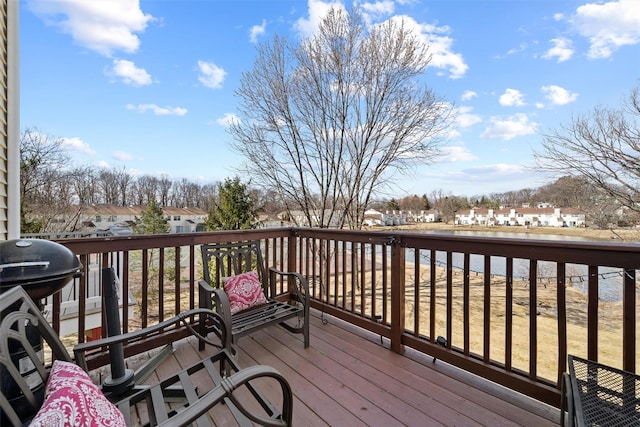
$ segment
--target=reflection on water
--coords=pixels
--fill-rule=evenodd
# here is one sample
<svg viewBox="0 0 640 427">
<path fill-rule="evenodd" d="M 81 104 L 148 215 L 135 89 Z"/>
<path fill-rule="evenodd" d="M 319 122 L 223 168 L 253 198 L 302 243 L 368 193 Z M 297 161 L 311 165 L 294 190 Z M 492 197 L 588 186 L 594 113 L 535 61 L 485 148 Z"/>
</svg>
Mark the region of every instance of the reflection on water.
<svg viewBox="0 0 640 427">
<path fill-rule="evenodd" d="M 423 234 L 454 235 L 476 237 L 506 238 L 550 240 L 561 241 L 603 241 L 597 239 L 584 237 L 564 235 L 530 233 L 522 232 L 511 232 L 489 231 L 454 230 L 446 231 L 422 230 L 416 232 Z"/>
<path fill-rule="evenodd" d="M 564 241 L 596 241 L 593 239 L 572 236 L 484 231 L 471 231 L 465 230 L 439 231 L 425 230 L 420 232 L 425 234 L 452 235 L 481 237 L 512 238 Z M 624 273 L 622 269 L 607 267 L 600 267 L 598 271 L 599 279 L 599 298 L 604 301 L 620 301 L 622 297 L 622 291 L 624 283 Z M 572 286 L 586 293 L 588 289 L 588 265 L 566 264 L 566 282 L 568 286 Z M 537 274 L 540 283 L 556 284 L 556 262 L 538 261 Z M 529 259 L 513 259 L 513 275 L 515 280 L 529 281 Z M 491 256 L 491 274 L 495 276 L 506 276 L 506 258 Z M 484 256 L 470 254 L 470 269 L 472 273 L 484 274 Z M 464 253 L 452 253 L 453 268 L 463 269 Z M 440 266 L 446 266 L 446 252 L 436 251 L 436 264 Z M 424 250 L 419 254 L 423 265 L 428 265 L 430 261 L 430 251 Z M 407 262 L 414 262 L 414 250 L 407 248 L 406 257 Z"/>
</svg>

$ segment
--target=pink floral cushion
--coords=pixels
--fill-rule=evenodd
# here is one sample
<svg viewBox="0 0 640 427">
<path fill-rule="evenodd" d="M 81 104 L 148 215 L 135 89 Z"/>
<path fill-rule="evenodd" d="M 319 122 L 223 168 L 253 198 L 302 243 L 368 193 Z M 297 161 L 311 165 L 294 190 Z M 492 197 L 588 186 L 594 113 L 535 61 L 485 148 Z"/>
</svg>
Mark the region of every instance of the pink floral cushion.
<svg viewBox="0 0 640 427">
<path fill-rule="evenodd" d="M 251 271 L 243 274 L 230 277 L 226 277 L 222 279 L 225 291 L 229 299 L 231 308 L 231 314 L 235 314 L 243 310 L 259 305 L 268 303 L 263 291 L 258 275 L 257 271 Z"/>
<path fill-rule="evenodd" d="M 84 370 L 75 364 L 56 360 L 49 375 L 45 392 L 45 401 L 33 420 L 30 426 L 93 426 L 126 427 L 124 417 L 114 404 L 108 401 L 99 389 L 91 380 Z"/>
</svg>

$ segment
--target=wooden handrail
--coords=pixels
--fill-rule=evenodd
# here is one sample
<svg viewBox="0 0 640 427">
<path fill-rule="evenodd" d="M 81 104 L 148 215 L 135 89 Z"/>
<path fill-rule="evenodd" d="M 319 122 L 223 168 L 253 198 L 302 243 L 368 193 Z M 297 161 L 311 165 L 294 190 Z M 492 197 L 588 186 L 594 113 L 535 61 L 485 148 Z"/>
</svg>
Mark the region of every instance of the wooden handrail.
<svg viewBox="0 0 640 427">
<path fill-rule="evenodd" d="M 197 300 L 195 282 L 202 277 L 197 246 L 204 243 L 258 240 L 263 242 L 266 265 L 285 271 L 297 271 L 308 277 L 313 307 L 387 338 L 391 350 L 401 353 L 406 346 L 430 355 L 548 403 L 559 406 L 561 377 L 565 369 L 569 352 L 597 361 L 607 328 L 619 328 L 620 344 L 610 343 L 606 353 L 615 355 L 616 363 L 606 362 L 635 373 L 639 362 L 636 345 L 638 315 L 636 311 L 640 244 L 473 237 L 392 231 L 359 231 L 301 228 L 276 228 L 269 229 L 197 233 L 69 239 L 58 241 L 80 256 L 86 273 L 71 286 L 79 286 L 78 295 L 82 298 L 96 268 L 113 265 L 120 277 L 123 296 L 139 292 L 134 318 L 128 318 L 128 298 L 123 299 L 122 314 L 125 331 L 164 320 L 177 312 L 193 308 Z M 575 305 L 568 296 L 577 294 L 570 288 L 577 269 L 584 284 L 584 320 L 570 317 Z M 608 282 L 613 282 L 621 288 L 620 302 L 601 301 L 598 294 Z M 548 309 L 555 317 L 537 316 L 542 293 L 553 298 Z M 60 301 L 53 299 L 53 329 L 60 330 Z M 602 307 L 617 307 L 622 315 L 615 321 L 603 317 Z M 576 323 L 585 333 L 584 337 L 569 335 L 568 325 Z M 85 322 L 81 319 L 77 324 L 78 342 L 84 342 Z M 553 343 L 553 351 L 540 352 L 542 341 Z M 555 332 L 549 337 L 548 327 L 550 322 L 555 322 Z M 521 348 L 521 337 L 528 338 L 527 348 Z M 605 279 L 603 270 L 616 273 Z M 446 339 L 444 345 L 439 344 L 438 335 Z M 481 307 L 481 318 L 472 306 Z M 288 284 L 279 283 L 281 291 Z M 551 295 L 545 287 L 556 290 Z M 81 315 L 85 305 L 80 301 Z M 517 319 L 528 315 L 524 322 Z"/>
</svg>

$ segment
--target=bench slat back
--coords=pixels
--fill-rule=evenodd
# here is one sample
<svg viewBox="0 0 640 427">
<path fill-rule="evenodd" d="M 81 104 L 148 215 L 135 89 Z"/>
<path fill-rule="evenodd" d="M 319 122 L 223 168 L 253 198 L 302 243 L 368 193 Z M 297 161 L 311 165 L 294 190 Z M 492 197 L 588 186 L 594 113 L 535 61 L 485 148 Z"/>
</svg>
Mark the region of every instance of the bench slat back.
<svg viewBox="0 0 640 427">
<path fill-rule="evenodd" d="M 222 278 L 233 276 L 251 271 L 257 271 L 266 296 L 270 295 L 268 283 L 268 279 L 259 241 L 246 241 L 241 242 L 218 244 L 207 244 L 201 246 L 201 250 L 203 262 L 203 271 L 204 279 L 213 287 L 223 288 Z"/>
</svg>

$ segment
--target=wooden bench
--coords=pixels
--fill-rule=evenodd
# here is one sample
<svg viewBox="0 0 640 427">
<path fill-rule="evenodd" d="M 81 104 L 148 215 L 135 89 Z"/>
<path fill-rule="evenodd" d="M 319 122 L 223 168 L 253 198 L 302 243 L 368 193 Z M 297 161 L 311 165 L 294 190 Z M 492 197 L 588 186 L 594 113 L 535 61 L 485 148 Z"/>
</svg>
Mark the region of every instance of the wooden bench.
<svg viewBox="0 0 640 427">
<path fill-rule="evenodd" d="M 225 344 L 230 347 L 229 330 L 218 315 L 210 310 L 196 309 L 184 312 L 176 317 L 145 329 L 77 345 L 74 349 L 75 362 L 71 357 L 55 332 L 45 319 L 40 310 L 20 286 L 0 294 L 0 375 L 2 387 L 0 391 L 0 426 L 20 426 L 26 424 L 36 415 L 48 417 L 55 413 L 58 418 L 63 411 L 58 401 L 49 399 L 45 392 L 45 385 L 49 388 L 49 379 L 58 373 L 56 366 L 65 366 L 66 373 L 52 383 L 66 385 L 68 389 L 53 392 L 62 394 L 66 403 L 70 396 L 80 396 L 77 390 L 84 390 L 93 409 L 90 413 L 95 416 L 96 412 L 115 424 L 123 418 L 127 426 L 142 425 L 156 425 L 177 426 L 195 424 L 199 426 L 214 425 L 207 413 L 215 406 L 228 407 L 239 425 L 259 425 L 291 426 L 293 397 L 289 384 L 274 368 L 261 365 L 240 369 Z M 136 384 L 117 394 L 105 392 L 91 383 L 87 370 L 85 353 L 109 346 L 143 340 L 193 318 L 201 318 L 206 315 L 209 331 L 218 331 L 218 336 L 198 337 L 217 347 L 222 346 L 221 350 L 153 385 Z M 269 388 L 269 401 L 255 386 L 255 381 Z M 53 373 L 51 360 L 46 362 L 43 353 L 43 342 L 55 362 Z M 75 378 L 68 375 L 72 370 L 77 374 Z M 211 385 L 203 388 L 194 384 Z"/>
<path fill-rule="evenodd" d="M 204 280 L 199 281 L 199 289 L 200 307 L 214 310 L 222 316 L 225 322 L 231 324 L 232 343 L 236 343 L 240 337 L 266 327 L 278 324 L 292 332 L 302 334 L 305 348 L 309 347 L 309 314 L 310 298 L 307 280 L 297 272 L 285 272 L 272 268 L 266 269 L 259 240 L 232 243 L 216 244 L 206 244 L 201 246 Z M 257 272 L 267 303 L 232 314 L 230 302 L 224 289 L 223 278 L 235 276 L 252 271 Z M 276 294 L 276 281 L 283 278 L 287 279 L 288 289 L 285 293 Z"/>
</svg>

